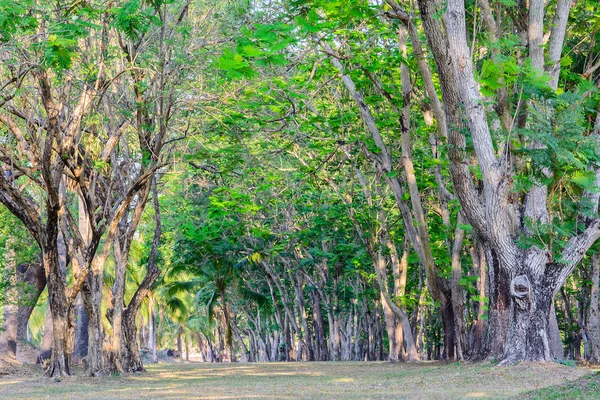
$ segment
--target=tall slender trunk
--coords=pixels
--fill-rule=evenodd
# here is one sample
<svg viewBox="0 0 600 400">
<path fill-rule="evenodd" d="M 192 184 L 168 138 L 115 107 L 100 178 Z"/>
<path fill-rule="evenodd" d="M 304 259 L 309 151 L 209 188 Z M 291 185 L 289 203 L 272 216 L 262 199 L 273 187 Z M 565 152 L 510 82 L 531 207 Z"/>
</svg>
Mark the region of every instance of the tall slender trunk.
<svg viewBox="0 0 600 400">
<path fill-rule="evenodd" d="M 185 337 L 185 360 L 189 362 L 189 337 L 186 332 Z"/>
<path fill-rule="evenodd" d="M 178 328 L 177 339 L 176 341 L 177 349 L 179 356 L 182 357 L 183 355 L 183 343 L 182 339 L 183 329 L 184 329 L 183 325 L 180 325 Z"/>
<path fill-rule="evenodd" d="M 150 350 L 152 359 L 152 363 L 158 363 L 157 345 L 157 341 L 155 323 L 155 307 L 154 296 L 155 295 L 151 294 L 148 296 L 149 300 L 148 308 L 149 306 L 149 324 Z M 201 344 L 201 338 L 198 333 L 198 337 Z"/>
<path fill-rule="evenodd" d="M 557 319 L 554 301 L 553 299 L 552 301 L 549 318 L 549 332 L 548 332 L 550 344 L 551 357 L 556 360 L 564 360 L 564 350 Z"/>
<path fill-rule="evenodd" d="M 88 318 L 82 296 L 81 292 L 77 297 L 75 303 L 75 317 L 76 321 L 75 332 L 75 342 L 73 356 L 74 362 L 80 362 L 88 353 L 89 334 L 88 329 Z"/>
<path fill-rule="evenodd" d="M 313 315 L 313 322 L 315 325 L 314 329 L 316 336 L 316 361 L 326 361 L 328 357 L 327 352 L 327 345 L 325 335 L 325 330 L 323 317 L 321 307 L 321 303 L 319 295 L 314 289 L 309 293 L 312 301 Z"/>
<path fill-rule="evenodd" d="M 125 372 L 124 362 L 123 337 L 124 330 L 123 325 L 124 296 L 125 294 L 125 284 L 127 269 L 128 248 L 126 243 L 123 243 L 120 239 L 116 239 L 113 247 L 113 251 L 115 262 L 115 280 L 113 285 L 112 294 L 111 322 L 112 328 L 110 340 L 110 354 L 109 352 L 110 370 L 117 372 Z"/>
<path fill-rule="evenodd" d="M 81 288 L 81 296 L 85 306 L 88 323 L 87 324 L 87 339 L 88 343 L 87 354 L 85 360 L 85 368 L 87 376 L 100 376 L 105 370 L 105 362 L 103 353 L 104 335 L 101 312 L 102 298 L 103 279 L 97 267 L 93 267 Z"/>
<path fill-rule="evenodd" d="M 468 354 L 464 322 L 464 316 L 463 291 L 461 286 L 462 266 L 461 260 L 464 237 L 464 231 L 461 227 L 464 222 L 462 215 L 459 213 L 452 252 L 452 278 L 451 299 L 454 317 L 456 355 L 457 359 L 462 361 Z"/>
<path fill-rule="evenodd" d="M 151 288 L 161 272 L 157 265 L 157 258 L 158 250 L 162 233 L 162 222 L 158 195 L 157 182 L 158 177 L 155 175 L 152 179 L 150 184 L 141 196 L 140 202 L 145 201 L 152 189 L 153 204 L 155 216 L 155 229 L 151 248 L 146 267 L 146 275 L 138 287 L 129 303 L 123 312 L 122 319 L 122 336 L 124 341 L 126 352 L 126 358 L 124 361 L 124 369 L 129 372 L 139 372 L 144 370 L 136 335 L 136 318 L 143 301 L 151 292 Z M 134 219 L 138 224 L 141 217 L 141 209 L 138 202 Z M 130 244 L 133 237 L 131 231 L 124 256 L 129 253 Z"/>
<path fill-rule="evenodd" d="M 476 360 L 485 358 L 487 355 L 485 349 L 485 343 L 486 321 L 484 317 L 486 314 L 486 301 L 487 289 L 486 278 L 487 274 L 485 262 L 485 256 L 482 247 L 476 239 L 474 239 L 474 246 L 469 249 L 475 271 L 478 273 L 478 278 L 477 282 L 478 294 L 477 319 L 473 327 L 472 343 L 471 348 L 471 356 Z"/>
<path fill-rule="evenodd" d="M 600 255 L 595 253 L 592 257 L 591 287 L 590 304 L 588 314 L 588 320 L 586 326 L 586 331 L 590 348 L 589 360 L 593 363 L 600 364 L 600 308 L 599 304 L 600 290 Z"/>
<path fill-rule="evenodd" d="M 17 351 L 17 337 L 19 309 L 18 304 L 17 277 L 16 264 L 14 247 L 14 238 L 10 237 L 6 243 L 5 265 L 6 275 L 9 279 L 9 283 L 6 294 L 4 308 L 4 317 L 2 329 L 0 333 L 0 357 L 15 360 Z"/>
<path fill-rule="evenodd" d="M 304 297 L 302 279 L 302 275 L 299 270 L 297 273 L 297 278 L 294 282 L 294 286 L 296 293 L 296 302 L 298 310 L 300 314 L 304 341 L 306 350 L 305 355 L 306 353 L 305 361 L 313 361 L 313 346 L 311 338 L 311 333 L 309 329 L 308 318 L 306 310 L 305 302 Z"/>
<path fill-rule="evenodd" d="M 76 298 L 75 303 L 75 317 L 76 321 L 75 334 L 75 340 L 73 356 L 75 362 L 81 361 L 88 354 L 89 338 L 89 322 L 88 316 L 85 307 L 85 303 L 83 299 L 83 294 L 79 293 Z M 81 195 L 78 195 L 78 227 L 84 246 L 88 246 L 90 244 L 92 237 L 91 227 L 89 222 L 84 200 Z M 100 346 L 102 346 L 102 342 L 100 342 Z M 96 373 L 100 371 L 93 371 Z M 102 286 L 98 289 L 101 290 Z"/>
</svg>

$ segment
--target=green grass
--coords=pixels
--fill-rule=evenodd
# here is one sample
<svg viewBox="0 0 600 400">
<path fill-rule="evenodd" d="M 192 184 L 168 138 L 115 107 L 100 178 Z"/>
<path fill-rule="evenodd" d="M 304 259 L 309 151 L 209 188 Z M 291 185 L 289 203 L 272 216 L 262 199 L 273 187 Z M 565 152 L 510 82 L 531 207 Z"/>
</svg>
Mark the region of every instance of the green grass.
<svg viewBox="0 0 600 400">
<path fill-rule="evenodd" d="M 88 378 L 80 376 L 64 378 L 58 382 L 41 376 L 41 371 L 28 372 L 24 374 L 0 377 L 0 398 L 53 399 L 156 399 L 160 398 L 229 399 L 437 399 L 510 398 L 533 390 L 563 383 L 568 380 L 575 380 L 589 373 L 588 370 L 555 364 L 536 365 L 523 363 L 516 366 L 499 366 L 488 363 L 453 363 L 425 362 L 416 364 L 375 362 L 315 362 L 311 363 L 262 363 L 218 364 L 184 363 L 149 365 L 147 373 L 122 376 L 109 376 L 98 378 Z"/>
<path fill-rule="evenodd" d="M 549 400 L 558 399 L 581 400 L 585 400 L 600 399 L 600 372 L 596 372 L 595 374 L 586 376 L 575 381 L 560 385 L 542 389 L 527 393 L 523 396 L 518 397 L 521 399 L 535 400 L 540 399 Z"/>
</svg>

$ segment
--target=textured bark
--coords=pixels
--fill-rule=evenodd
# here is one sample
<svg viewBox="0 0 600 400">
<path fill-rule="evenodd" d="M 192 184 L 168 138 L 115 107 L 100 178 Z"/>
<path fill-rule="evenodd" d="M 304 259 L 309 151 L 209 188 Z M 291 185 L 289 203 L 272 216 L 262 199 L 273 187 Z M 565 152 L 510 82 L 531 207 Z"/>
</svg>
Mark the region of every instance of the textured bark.
<svg viewBox="0 0 600 400">
<path fill-rule="evenodd" d="M 434 16 L 438 4 L 432 0 L 419 0 L 419 7 L 426 33 L 440 76 L 446 114 L 451 128 L 449 135 L 452 179 L 465 216 L 486 248 L 486 258 L 489 264 L 490 282 L 489 349 L 492 355 L 498 354 L 501 347 L 505 363 L 523 360 L 546 361 L 552 359 L 549 348 L 548 323 L 553 298 L 582 256 L 598 237 L 599 220 L 588 221 L 585 231 L 569 241 L 562 254 L 560 263 L 555 262 L 545 251 L 534 247 L 526 250 L 517 248 L 515 241 L 519 233 L 532 234 L 520 231 L 524 218 L 542 222 L 547 221 L 546 200 L 547 190 L 544 186 L 534 187 L 527 195 L 522 207 L 514 207 L 509 200 L 511 183 L 510 166 L 506 157 L 500 159 L 496 156 L 479 88 L 474 76 L 472 59 L 467 41 L 464 4 L 462 0 L 448 0 L 445 18 L 445 36 L 438 20 Z M 530 1 L 528 29 L 529 49 L 533 67 L 543 71 L 544 60 L 543 37 L 543 0 Z M 482 179 L 483 191 L 467 190 L 472 184 L 472 177 L 464 161 L 465 138 L 460 130 L 462 125 L 470 131 Z"/>
<path fill-rule="evenodd" d="M 9 284 L 6 295 L 4 307 L 4 313 L 2 330 L 0 332 L 0 358 L 5 358 L 15 360 L 17 351 L 18 309 L 17 275 L 14 245 L 14 238 L 9 238 L 6 243 L 5 265 L 6 275 L 9 279 Z"/>
<path fill-rule="evenodd" d="M 52 353 L 49 366 L 46 371 L 46 375 L 51 377 L 57 375 L 67 376 L 71 374 L 70 367 L 70 356 L 69 335 L 70 325 L 69 316 L 70 308 L 65 295 L 65 291 L 64 282 L 58 266 L 58 255 L 56 251 L 56 245 L 54 245 L 54 250 L 44 251 L 43 258 L 44 265 L 49 266 L 48 282 L 49 304 L 52 316 L 53 336 L 52 349 Z"/>
<path fill-rule="evenodd" d="M 300 315 L 302 327 L 303 337 L 305 345 L 305 358 L 303 358 L 303 361 L 312 361 L 314 356 L 313 355 L 313 344 L 311 338 L 311 332 L 309 328 L 308 317 L 304 298 L 303 287 L 303 281 L 302 275 L 300 271 L 298 271 L 295 280 L 293 280 L 296 295 L 295 299 L 297 308 Z M 290 274 L 291 277 L 291 271 Z"/>
<path fill-rule="evenodd" d="M 590 304 L 588 312 L 588 319 L 586 327 L 586 331 L 590 348 L 589 361 L 596 364 L 600 364 L 600 307 L 599 303 L 600 291 L 600 255 L 595 253 L 592 257 L 592 262 L 591 285 Z"/>
<path fill-rule="evenodd" d="M 323 317 L 321 307 L 321 303 L 319 294 L 314 290 L 310 291 L 310 295 L 312 302 L 314 330 L 315 331 L 316 339 L 315 357 L 316 361 L 327 361 L 328 358 L 327 343 L 325 335 L 325 330 Z"/>
<path fill-rule="evenodd" d="M 564 350 L 557 319 L 554 302 L 553 300 L 549 316 L 549 333 L 548 331 L 550 346 L 551 358 L 557 360 L 564 360 Z"/>
<path fill-rule="evenodd" d="M 149 307 L 149 337 L 150 341 L 149 348 L 151 352 L 152 363 L 158 363 L 157 345 L 157 341 L 155 323 L 155 305 L 154 296 L 151 292 L 148 296 L 149 302 L 148 309 Z M 201 337 L 198 333 L 198 338 L 200 341 L 199 345 L 201 348 Z"/>
<path fill-rule="evenodd" d="M 464 230 L 459 226 L 465 223 L 461 214 L 459 214 L 452 251 L 452 275 L 451 300 L 454 318 L 454 324 L 455 334 L 454 341 L 456 348 L 456 359 L 463 360 L 468 356 L 468 352 L 464 322 L 464 310 L 463 293 L 460 281 L 462 276 L 462 265 L 461 260 L 464 237 Z"/>
<path fill-rule="evenodd" d="M 552 25 L 551 30 L 548 49 L 549 62 L 546 68 L 550 76 L 549 86 L 555 90 L 558 88 L 558 80 L 560 73 L 560 63 L 568 20 L 570 10 L 574 0 L 558 0 Z"/>
<path fill-rule="evenodd" d="M 103 352 L 104 336 L 101 311 L 102 295 L 103 280 L 98 267 L 93 267 L 84 284 L 81 291 L 88 321 L 87 327 L 88 341 L 88 346 L 85 365 L 85 371 L 88 376 L 98 376 L 104 373 L 106 369 L 106 365 Z"/>
<path fill-rule="evenodd" d="M 73 362 L 80 362 L 88 353 L 89 336 L 88 331 L 88 318 L 83 300 L 80 293 L 75 300 L 75 317 L 76 321 L 75 332 L 75 342 L 73 356 Z"/>
<path fill-rule="evenodd" d="M 548 289 L 554 286 L 552 280 L 556 279 L 556 272 L 549 267 L 543 276 L 530 277 L 526 275 L 519 275 L 511 280 L 511 295 L 513 300 L 511 307 L 511 322 L 504 351 L 503 362 L 510 363 L 522 360 L 541 361 L 551 361 L 551 355 L 548 328 L 549 315 L 552 307 L 553 296 L 552 291 Z"/>
<path fill-rule="evenodd" d="M 126 349 L 126 358 L 124 366 L 125 370 L 131 372 L 138 372 L 144 370 L 139 348 L 136 338 L 136 325 L 135 320 L 142 302 L 151 292 L 152 286 L 161 273 L 160 269 L 158 268 L 156 259 L 162 233 L 162 222 L 158 197 L 157 180 L 155 176 L 151 183 L 153 195 L 153 203 L 155 215 L 155 228 L 151 250 L 147 262 L 147 273 L 123 313 L 123 337 Z M 139 223 L 139 216 L 137 220 Z"/>
<path fill-rule="evenodd" d="M 486 320 L 484 317 L 486 313 L 485 309 L 486 305 L 485 299 L 487 295 L 487 282 L 486 278 L 487 274 L 485 260 L 485 255 L 482 247 L 477 240 L 474 240 L 475 244 L 470 250 L 473 265 L 478 275 L 477 285 L 479 298 L 477 310 L 477 319 L 473 328 L 473 338 L 471 346 L 471 357 L 476 360 L 483 359 L 487 356 L 485 344 Z"/>
<path fill-rule="evenodd" d="M 123 341 L 124 331 L 122 322 L 123 318 L 125 284 L 127 269 L 128 248 L 126 242 L 125 244 L 120 240 L 116 240 L 113 246 L 115 263 L 115 279 L 112 290 L 112 308 L 111 319 L 112 331 L 110 339 L 110 369 L 116 372 L 124 372 L 123 360 L 124 356 L 123 351 Z M 136 332 L 134 328 L 134 337 Z"/>
</svg>

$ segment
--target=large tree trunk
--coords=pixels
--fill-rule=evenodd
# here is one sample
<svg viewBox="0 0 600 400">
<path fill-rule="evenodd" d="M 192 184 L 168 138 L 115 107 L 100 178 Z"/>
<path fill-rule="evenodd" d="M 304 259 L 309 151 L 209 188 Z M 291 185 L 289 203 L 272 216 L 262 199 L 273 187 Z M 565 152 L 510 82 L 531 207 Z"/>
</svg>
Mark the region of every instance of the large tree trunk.
<svg viewBox="0 0 600 400">
<path fill-rule="evenodd" d="M 65 294 L 65 284 L 60 270 L 55 235 L 54 239 L 53 248 L 49 246 L 44 250 L 43 257 L 43 263 L 49 269 L 47 279 L 49 298 L 49 305 L 52 316 L 53 334 L 52 353 L 49 367 L 46 371 L 46 375 L 50 377 L 57 375 L 68 376 L 71 374 L 70 367 L 71 350 L 69 340 L 71 324 L 70 319 L 70 306 Z"/>
<path fill-rule="evenodd" d="M 124 306 L 125 284 L 127 269 L 127 262 L 129 249 L 127 244 L 117 238 L 113 246 L 115 261 L 115 280 L 113 286 L 112 310 L 111 317 L 112 331 L 110 341 L 110 369 L 116 372 L 122 372 L 127 369 L 124 367 L 123 338 L 125 329 L 123 326 L 123 312 Z M 135 320 L 133 329 L 134 339 L 137 332 L 135 328 Z"/>
<path fill-rule="evenodd" d="M 88 376 L 98 376 L 105 372 L 106 366 L 103 352 L 104 336 L 101 311 L 103 279 L 97 267 L 92 267 L 92 270 L 86 279 L 81 292 L 86 311 L 87 319 L 87 325 L 88 345 L 85 366 L 85 371 Z"/>
<path fill-rule="evenodd" d="M 510 197 L 512 181 L 512 157 L 497 157 L 478 85 L 475 79 L 467 35 L 464 0 L 448 0 L 443 29 L 439 18 L 434 17 L 438 6 L 435 0 L 419 0 L 419 6 L 426 34 L 439 72 L 449 126 L 449 150 L 453 182 L 465 216 L 485 245 L 490 277 L 490 352 L 495 356 L 502 347 L 503 362 L 510 363 L 524 360 L 539 361 L 551 361 L 549 324 L 553 298 L 581 258 L 600 235 L 600 219 L 586 221 L 585 230 L 569 240 L 556 262 L 546 249 L 532 247 L 526 250 L 520 249 L 515 243 L 519 235 L 533 235 L 526 226 L 525 221 L 548 222 L 547 199 L 547 186 L 533 186 L 519 205 Z M 528 43 L 531 66 L 543 73 L 544 63 L 543 28 L 544 0 L 531 0 L 529 4 Z M 481 175 L 482 191 L 476 190 L 466 154 L 466 140 L 462 128 L 468 129 L 477 157 L 477 165 Z M 561 16 L 550 38 L 551 57 L 557 68 L 564 35 Z M 560 1 L 558 8 L 570 7 L 570 1 Z M 542 149 L 542 145 L 533 140 L 530 148 Z M 559 77 L 553 69 L 553 76 Z M 543 171 L 549 177 L 550 171 Z M 553 80 L 552 88 L 557 89 Z"/>
<path fill-rule="evenodd" d="M 540 279 L 531 278 L 527 275 L 520 275 L 512 279 L 511 286 L 512 301 L 510 311 L 510 323 L 504 352 L 503 361 L 509 363 L 525 360 L 534 361 L 552 361 L 549 339 L 549 317 L 553 299 L 552 288 L 544 278 Z"/>
</svg>

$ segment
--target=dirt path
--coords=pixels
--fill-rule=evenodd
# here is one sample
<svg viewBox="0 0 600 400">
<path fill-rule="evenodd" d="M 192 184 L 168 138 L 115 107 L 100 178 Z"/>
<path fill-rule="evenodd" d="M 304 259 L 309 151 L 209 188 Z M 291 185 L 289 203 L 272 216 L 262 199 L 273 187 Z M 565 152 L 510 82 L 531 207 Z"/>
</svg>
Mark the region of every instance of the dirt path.
<svg viewBox="0 0 600 400">
<path fill-rule="evenodd" d="M 538 365 L 522 364 L 511 367 L 501 367 L 486 363 L 468 364 L 429 362 L 417 364 L 374 362 L 340 362 L 318 363 L 307 363 L 207 364 L 196 363 L 184 364 L 161 364 L 148 366 L 148 373 L 120 377 L 114 376 L 95 378 L 76 377 L 63 379 L 59 382 L 38 376 L 33 377 L 17 376 L 0 376 L 0 398 L 55 399 L 225 399 L 443 399 L 478 398 L 509 398 L 528 391 L 558 384 L 581 377 L 590 371 L 584 369 L 568 367 L 557 364 Z"/>
</svg>

